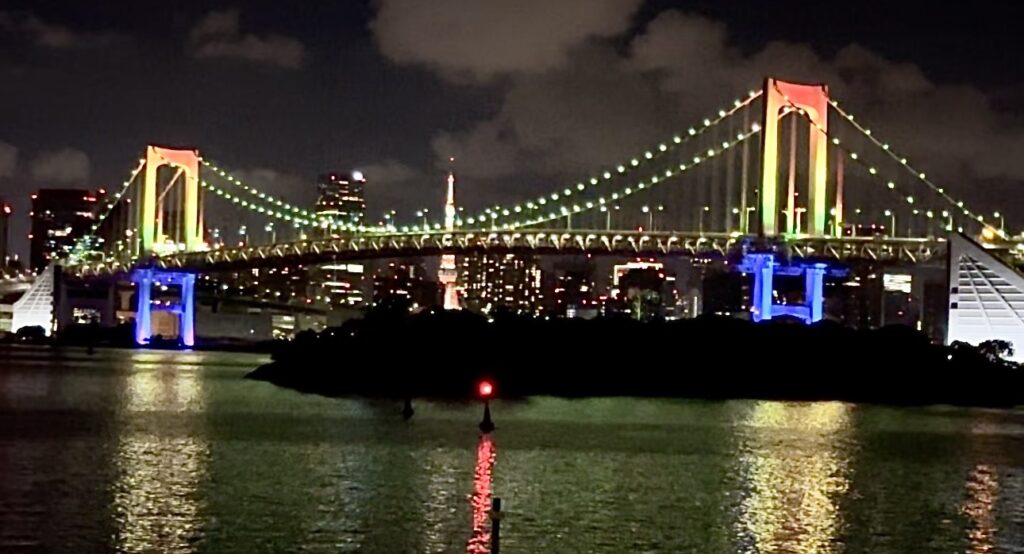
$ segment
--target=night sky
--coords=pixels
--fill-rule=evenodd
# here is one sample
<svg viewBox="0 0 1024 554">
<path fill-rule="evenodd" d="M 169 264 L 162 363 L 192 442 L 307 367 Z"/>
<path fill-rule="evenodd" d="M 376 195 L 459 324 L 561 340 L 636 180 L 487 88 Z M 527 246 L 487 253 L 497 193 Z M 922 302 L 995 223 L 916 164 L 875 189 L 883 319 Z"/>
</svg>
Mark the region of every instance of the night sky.
<svg viewBox="0 0 1024 554">
<path fill-rule="evenodd" d="M 776 1 L 769 4 L 713 1 L 565 0 L 407 0 L 290 2 L 0 1 L 0 192 L 20 212 L 13 231 L 24 238 L 29 193 L 40 187 L 109 186 L 122 181 L 148 142 L 196 146 L 209 158 L 258 186 L 308 204 L 315 197 L 314 178 L 323 169 L 359 168 L 368 176 L 369 216 L 375 220 L 386 207 L 407 211 L 442 203 L 444 159 L 457 157 L 460 202 L 471 208 L 547 190 L 649 146 L 759 84 L 765 75 L 829 83 L 834 95 L 910 155 L 938 182 L 975 202 L 979 209 L 1024 212 L 1017 190 L 1024 176 L 1024 120 L 1016 108 L 1024 98 L 1024 70 L 1020 14 L 1007 3 L 831 2 Z"/>
</svg>

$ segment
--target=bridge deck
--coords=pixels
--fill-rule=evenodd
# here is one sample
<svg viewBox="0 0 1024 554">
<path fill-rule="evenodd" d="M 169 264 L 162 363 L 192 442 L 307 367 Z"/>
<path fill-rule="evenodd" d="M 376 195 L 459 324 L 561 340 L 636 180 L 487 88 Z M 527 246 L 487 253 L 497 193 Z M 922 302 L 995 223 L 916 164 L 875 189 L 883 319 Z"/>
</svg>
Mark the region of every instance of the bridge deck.
<svg viewBox="0 0 1024 554">
<path fill-rule="evenodd" d="M 484 252 L 553 255 L 583 254 L 625 256 L 726 256 L 743 248 L 772 247 L 786 255 L 803 258 L 817 258 L 843 260 L 862 259 L 886 262 L 923 263 L 945 255 L 946 241 L 942 238 L 824 237 L 789 237 L 766 241 L 755 236 L 723 233 L 659 232 L 591 230 L 524 230 L 520 231 L 466 231 L 419 233 L 389 233 L 359 234 L 260 246 L 220 249 L 155 257 L 149 263 L 115 259 L 72 265 L 68 269 L 81 275 L 125 272 L 138 265 L 152 265 L 159 268 L 201 272 L 246 268 L 305 264 L 310 265 L 339 261 L 428 256 L 436 256 L 443 253 L 464 254 Z"/>
</svg>

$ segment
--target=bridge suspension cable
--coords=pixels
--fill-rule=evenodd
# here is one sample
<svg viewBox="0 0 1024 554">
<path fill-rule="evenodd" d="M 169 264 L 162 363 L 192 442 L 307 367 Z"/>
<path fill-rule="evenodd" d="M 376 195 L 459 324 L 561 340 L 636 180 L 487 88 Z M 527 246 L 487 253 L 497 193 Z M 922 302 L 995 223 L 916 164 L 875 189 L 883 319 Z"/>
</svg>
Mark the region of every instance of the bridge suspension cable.
<svg viewBox="0 0 1024 554">
<path fill-rule="evenodd" d="M 747 97 L 734 100 L 731 108 L 719 110 L 716 116 L 704 118 L 701 124 L 689 127 L 687 132 L 674 135 L 669 141 L 665 141 L 628 160 L 610 166 L 598 174 L 563 188 L 528 201 L 510 206 L 497 205 L 491 208 L 486 208 L 476 215 L 462 221 L 471 225 L 490 221 L 490 227 L 495 228 L 503 227 L 497 223 L 511 217 L 518 217 L 525 212 L 541 212 L 550 211 L 549 202 L 578 195 L 587 191 L 589 187 L 597 187 L 615 178 L 624 176 L 658 160 L 687 144 L 749 105 L 763 94 L 763 90 L 749 91 Z M 426 223 L 424 230 L 441 227 L 439 223 Z M 412 225 L 412 230 L 420 230 L 420 225 Z"/>
<path fill-rule="evenodd" d="M 928 219 L 933 219 L 935 215 L 933 210 L 915 208 L 919 203 L 913 194 L 901 192 L 894 178 L 883 176 L 877 167 L 864 160 L 862 154 L 845 145 L 839 138 L 832 135 L 814 122 L 805 111 L 795 106 L 788 106 L 784 109 L 783 114 L 795 112 L 826 138 L 832 147 L 836 149 L 842 154 L 842 158 L 850 160 L 857 166 L 861 168 L 869 175 L 872 180 L 883 184 L 886 189 L 905 203 L 910 209 L 915 211 L 914 216 L 922 216 Z"/>
<path fill-rule="evenodd" d="M 201 187 L 226 200 L 256 213 L 262 214 L 276 219 L 308 227 L 315 226 L 315 222 L 300 215 L 292 215 L 287 208 L 275 209 L 264 204 L 260 204 L 246 200 L 239 196 L 231 193 L 204 180 L 201 180 Z"/>
<path fill-rule="evenodd" d="M 893 160 L 905 168 L 918 181 L 924 184 L 935 193 L 970 219 L 977 221 L 990 230 L 1005 238 L 1005 233 L 984 222 L 983 216 L 973 213 L 965 207 L 963 201 L 958 201 L 928 179 L 926 173 L 916 171 L 908 162 L 907 158 L 896 155 L 887 143 L 881 142 L 866 128 L 855 122 L 852 115 L 838 108 L 838 103 L 834 100 L 830 100 L 830 105 L 849 122 L 864 136 Z M 877 168 L 861 159 L 861 154 L 842 145 L 841 140 L 822 127 L 809 116 L 804 109 L 795 104 L 783 91 L 777 89 L 788 104 L 786 110 L 795 111 L 828 140 L 834 146 L 847 153 L 847 157 L 863 167 L 872 177 L 878 177 L 879 172 Z M 909 206 L 914 206 L 916 200 L 912 194 L 904 195 L 896 191 L 897 186 L 894 179 L 885 179 L 885 186 L 896 194 L 901 196 L 902 200 Z M 919 213 L 914 215 L 923 215 L 929 219 L 934 217 L 934 211 L 911 208 Z"/>
<path fill-rule="evenodd" d="M 202 186 L 217 195 L 252 211 L 282 220 L 308 227 L 328 227 L 335 229 L 353 232 L 378 232 L 375 227 L 358 225 L 325 217 L 308 210 L 299 207 L 244 183 L 211 162 L 201 157 L 199 162 L 236 187 L 241 189 L 257 199 L 252 201 L 231 193 L 207 181 L 201 182 Z"/>
<path fill-rule="evenodd" d="M 491 229 L 514 229 L 536 225 L 592 210 L 629 197 L 642 191 L 652 189 L 658 185 L 673 178 L 678 177 L 708 161 L 713 159 L 760 132 L 760 125 L 755 123 L 744 132 L 738 132 L 733 140 L 723 141 L 718 148 L 710 148 L 701 155 L 694 156 L 689 163 L 682 162 L 673 167 L 624 187 L 606 196 L 602 196 L 594 200 L 589 200 L 571 204 L 567 203 L 549 207 L 549 212 L 529 219 L 512 221 L 492 226 Z M 471 225 L 475 222 L 471 219 L 467 222 Z"/>
<path fill-rule="evenodd" d="M 893 151 L 889 144 L 882 141 L 875 137 L 871 130 L 863 126 L 855 120 L 853 115 L 840 108 L 838 101 L 830 99 L 831 106 L 864 136 L 893 160 L 899 163 L 905 170 L 927 186 L 934 192 L 969 218 L 975 220 L 1002 237 L 1006 238 L 1004 231 L 985 222 L 982 215 L 973 212 L 964 206 L 964 202 L 956 199 L 946 192 L 945 188 L 939 186 L 929 179 L 926 173 L 916 169 L 910 163 L 906 157 L 900 155 Z"/>
<path fill-rule="evenodd" d="M 89 232 L 76 240 L 69 255 L 72 260 L 77 260 L 90 251 L 92 239 L 97 239 L 97 233 L 102 225 L 114 210 L 126 196 L 129 189 L 138 177 L 145 165 L 145 158 L 141 158 L 137 166 L 130 172 L 129 176 L 122 184 L 119 190 L 113 194 L 113 201 L 106 204 L 105 208 L 96 220 L 91 226 Z"/>
</svg>

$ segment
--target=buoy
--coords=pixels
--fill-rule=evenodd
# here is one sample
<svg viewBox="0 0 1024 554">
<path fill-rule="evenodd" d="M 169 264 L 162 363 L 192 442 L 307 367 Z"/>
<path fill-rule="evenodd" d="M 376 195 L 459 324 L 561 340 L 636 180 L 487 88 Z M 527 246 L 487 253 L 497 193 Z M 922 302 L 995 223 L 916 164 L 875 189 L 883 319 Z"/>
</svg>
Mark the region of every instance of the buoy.
<svg viewBox="0 0 1024 554">
<path fill-rule="evenodd" d="M 479 425 L 480 430 L 485 434 L 489 433 L 495 429 L 495 425 L 492 421 L 489 406 L 489 400 L 493 394 L 494 390 L 494 386 L 490 381 L 484 380 L 479 383 L 478 388 L 478 392 L 480 396 L 484 401 L 484 411 L 483 418 Z"/>
<path fill-rule="evenodd" d="M 485 406 L 484 411 L 483 418 L 479 425 L 480 430 L 486 434 L 491 432 L 495 429 L 495 425 L 492 420 L 489 407 L 489 401 L 485 401 Z"/>
</svg>

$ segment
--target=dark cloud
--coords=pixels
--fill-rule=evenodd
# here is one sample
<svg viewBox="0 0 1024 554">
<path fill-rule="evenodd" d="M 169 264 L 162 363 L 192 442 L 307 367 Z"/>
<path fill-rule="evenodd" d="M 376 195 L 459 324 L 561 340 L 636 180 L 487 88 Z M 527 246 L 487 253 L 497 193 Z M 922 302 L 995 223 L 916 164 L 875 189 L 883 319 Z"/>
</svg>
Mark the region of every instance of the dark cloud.
<svg viewBox="0 0 1024 554">
<path fill-rule="evenodd" d="M 111 43 L 125 37 L 117 33 L 109 32 L 90 33 L 86 32 L 76 32 L 64 26 L 45 21 L 33 14 L 25 12 L 5 11 L 0 11 L 0 34 L 6 34 L 29 41 L 38 46 L 51 49 L 67 49 L 98 46 Z"/>
<path fill-rule="evenodd" d="M 296 69 L 302 66 L 305 55 L 305 47 L 298 39 L 275 34 L 270 34 L 263 36 L 240 32 L 240 12 L 236 10 L 210 12 L 190 32 L 189 44 L 193 56 L 200 59 L 217 58 L 232 58 L 289 69 Z"/>
<path fill-rule="evenodd" d="M 72 148 L 64 148 L 59 150 L 43 152 L 33 159 L 31 163 L 31 174 L 34 181 L 43 186 L 76 185 L 87 184 L 90 174 L 91 166 L 89 158 L 83 151 Z"/>
<path fill-rule="evenodd" d="M 1024 131 L 994 109 L 986 93 L 969 86 L 936 84 L 914 63 L 894 61 L 861 45 L 850 44 L 827 56 L 806 44 L 772 40 L 754 50 L 734 47 L 727 23 L 677 11 L 663 11 L 623 41 L 596 40 L 622 33 L 635 4 L 606 2 L 591 15 L 587 7 L 548 3 L 529 6 L 530 18 L 517 19 L 518 11 L 510 6 L 455 2 L 420 6 L 411 2 L 384 0 L 374 27 L 382 53 L 397 61 L 421 63 L 433 68 L 442 78 L 471 76 L 481 80 L 505 74 L 498 111 L 469 125 L 439 132 L 431 142 L 439 165 L 454 154 L 461 174 L 500 186 L 521 186 L 524 175 L 539 179 L 575 179 L 623 159 L 714 112 L 748 90 L 760 88 L 766 74 L 796 81 L 829 83 L 833 94 L 865 123 L 878 125 L 877 131 L 944 183 L 1024 178 L 1024 158 L 1005 154 L 1024 148 Z M 564 16 L 590 14 L 581 26 L 567 23 Z M 542 42 L 512 40 L 525 33 L 531 24 L 530 32 Z"/>
<path fill-rule="evenodd" d="M 469 78 L 485 80 L 506 73 L 546 71 L 564 65 L 570 50 L 590 39 L 619 35 L 628 28 L 631 17 L 642 0 L 501 0 L 482 2 L 475 0 L 381 0 L 372 28 L 382 53 L 396 62 L 423 64 L 440 70 L 444 75 L 461 80 Z"/>
<path fill-rule="evenodd" d="M 1024 159 L 993 148 L 995 144 L 1018 148 L 1024 145 L 1024 133 L 994 110 L 986 94 L 971 86 L 935 84 L 927 78 L 921 68 L 911 63 L 893 61 L 858 44 L 847 45 L 831 57 L 821 55 L 807 45 L 775 41 L 750 54 L 744 55 L 729 47 L 729 37 L 724 24 L 676 12 L 668 12 L 658 16 L 631 44 L 630 60 L 640 69 L 658 75 L 664 90 L 688 104 L 707 104 L 706 99 L 726 100 L 728 96 L 749 87 L 758 87 L 765 74 L 805 82 L 823 82 L 829 84 L 831 94 L 859 117 L 862 123 L 876 126 L 879 133 L 949 182 L 965 179 L 1024 178 Z"/>
<path fill-rule="evenodd" d="M 247 185 L 291 202 L 306 203 L 311 203 L 316 199 L 314 181 L 299 175 L 262 167 L 230 171 L 234 176 Z"/>
<path fill-rule="evenodd" d="M 366 178 L 373 186 L 402 184 L 419 179 L 423 177 L 422 173 L 418 171 L 409 165 L 393 159 L 390 159 L 383 162 L 360 166 L 360 171 L 362 171 Z"/>
<path fill-rule="evenodd" d="M 1024 92 L 1016 55 L 1024 39 L 1006 28 L 1013 18 L 987 9 L 962 11 L 957 17 L 900 3 L 864 2 L 886 10 L 884 19 L 862 2 L 833 5 L 796 17 L 765 17 L 762 11 L 711 0 L 365 0 L 352 2 L 163 4 L 121 0 L 90 4 L 41 0 L 8 0 L 0 10 L 0 113 L 3 140 L 18 147 L 13 169 L 0 169 L 0 193 L 20 207 L 16 225 L 24 226 L 31 189 L 61 182 L 33 179 L 35 156 L 74 144 L 87 154 L 86 186 L 102 186 L 120 182 L 148 141 L 195 146 L 227 169 L 243 168 L 246 179 L 296 203 L 311 206 L 318 172 L 359 168 L 367 175 L 370 214 L 394 208 L 411 221 L 410 210 L 441 206 L 448 157 L 456 156 L 460 203 L 470 207 L 521 198 L 577 180 L 610 163 L 632 157 L 760 85 L 765 75 L 828 82 L 843 105 L 951 190 L 977 190 L 978 211 L 1016 202 L 1013 187 L 1023 175 L 1024 121 L 1015 108 Z M 803 13 L 799 2 L 779 0 L 774 13 Z M 1008 194 L 996 195 L 990 181 L 1001 181 Z"/>
<path fill-rule="evenodd" d="M 18 149 L 12 145 L 2 141 L 0 141 L 0 178 L 5 177 L 9 177 L 13 175 L 17 165 Z"/>
<path fill-rule="evenodd" d="M 440 164 L 454 154 L 460 173 L 470 177 L 493 178 L 513 176 L 526 170 L 544 176 L 583 174 L 605 165 L 623 155 L 629 148 L 659 140 L 672 130 L 675 109 L 663 100 L 654 81 L 631 70 L 609 47 L 595 45 L 578 48 L 565 69 L 519 76 L 514 79 L 497 114 L 465 131 L 442 133 L 432 142 Z"/>
</svg>

